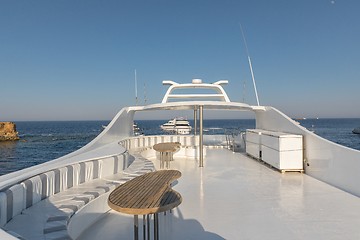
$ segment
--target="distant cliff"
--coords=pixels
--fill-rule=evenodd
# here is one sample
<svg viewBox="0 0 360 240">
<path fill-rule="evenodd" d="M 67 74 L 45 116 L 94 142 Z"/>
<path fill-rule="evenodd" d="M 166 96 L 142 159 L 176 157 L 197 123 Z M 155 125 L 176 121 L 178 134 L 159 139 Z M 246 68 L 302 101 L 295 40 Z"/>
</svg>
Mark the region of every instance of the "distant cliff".
<svg viewBox="0 0 360 240">
<path fill-rule="evenodd" d="M 6 141 L 19 140 L 18 133 L 16 130 L 16 127 L 15 123 L 11 122 L 0 122 L 0 141 Z"/>
</svg>

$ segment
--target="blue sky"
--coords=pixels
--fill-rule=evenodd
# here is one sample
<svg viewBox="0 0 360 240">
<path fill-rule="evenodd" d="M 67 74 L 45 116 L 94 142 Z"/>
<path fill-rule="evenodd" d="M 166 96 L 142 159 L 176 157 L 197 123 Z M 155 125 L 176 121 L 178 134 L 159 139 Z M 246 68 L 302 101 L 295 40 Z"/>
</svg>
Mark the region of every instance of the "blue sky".
<svg viewBox="0 0 360 240">
<path fill-rule="evenodd" d="M 137 69 L 139 98 L 142 102 L 145 83 L 148 103 L 158 103 L 167 89 L 161 85 L 162 80 L 169 79 L 182 83 L 190 82 L 192 78 L 201 78 L 206 83 L 228 78 L 229 83 L 225 88 L 231 100 L 256 104 L 246 53 L 240 30 L 239 23 L 243 26 L 253 65 L 261 105 L 272 105 L 292 117 L 360 117 L 360 0 L 212 0 L 142 0 L 100 1 L 88 0 L 34 1 L 0 0 L 0 120 L 94 120 L 111 119 L 121 108 L 135 103 L 134 70 Z"/>
</svg>

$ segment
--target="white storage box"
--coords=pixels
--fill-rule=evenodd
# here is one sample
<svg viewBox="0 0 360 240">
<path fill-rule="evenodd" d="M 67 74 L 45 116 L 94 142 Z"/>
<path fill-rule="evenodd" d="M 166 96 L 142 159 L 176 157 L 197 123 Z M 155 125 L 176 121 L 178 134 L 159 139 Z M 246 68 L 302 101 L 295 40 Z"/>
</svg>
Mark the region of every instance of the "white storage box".
<svg viewBox="0 0 360 240">
<path fill-rule="evenodd" d="M 287 133 L 279 132 L 268 131 L 259 129 L 253 129 L 247 130 L 246 141 L 246 152 L 250 155 L 261 160 L 282 171 L 292 171 L 303 170 L 303 139 L 302 135 L 291 134 Z"/>
</svg>

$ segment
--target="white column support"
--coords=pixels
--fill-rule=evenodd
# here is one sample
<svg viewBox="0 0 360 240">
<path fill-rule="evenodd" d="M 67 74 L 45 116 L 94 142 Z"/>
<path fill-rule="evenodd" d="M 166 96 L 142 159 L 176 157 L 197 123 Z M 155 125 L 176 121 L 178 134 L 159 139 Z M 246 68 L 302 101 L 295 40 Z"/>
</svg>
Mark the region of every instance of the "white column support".
<svg viewBox="0 0 360 240">
<path fill-rule="evenodd" d="M 199 156 L 199 167 L 203 167 L 204 166 L 203 163 L 203 107 L 201 104 L 199 107 L 199 125 Z"/>
<path fill-rule="evenodd" d="M 196 137 L 197 131 L 197 106 L 194 106 L 194 134 Z"/>
</svg>

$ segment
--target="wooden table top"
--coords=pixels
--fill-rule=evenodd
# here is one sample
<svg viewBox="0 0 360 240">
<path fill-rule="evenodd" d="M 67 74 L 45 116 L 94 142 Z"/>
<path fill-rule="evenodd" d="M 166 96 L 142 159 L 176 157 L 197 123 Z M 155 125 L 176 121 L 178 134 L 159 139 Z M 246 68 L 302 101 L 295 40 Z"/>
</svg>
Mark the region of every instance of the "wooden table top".
<svg viewBox="0 0 360 240">
<path fill-rule="evenodd" d="M 157 213 L 166 211 L 176 207 L 182 202 L 182 196 L 171 188 L 170 184 L 181 176 L 181 172 L 174 170 L 158 170 L 160 171 L 151 172 L 137 177 L 117 187 L 109 196 L 108 203 L 111 208 L 117 211 L 124 213 L 136 215 L 143 215 Z"/>
<path fill-rule="evenodd" d="M 175 152 L 180 148 L 181 144 L 178 142 L 167 142 L 163 143 L 159 143 L 154 145 L 153 148 L 155 151 L 162 152 Z"/>
</svg>

